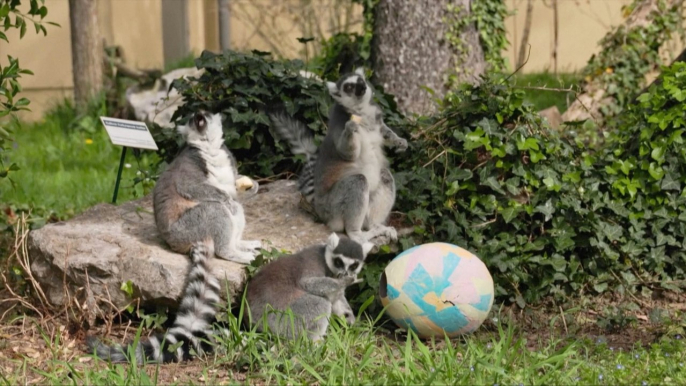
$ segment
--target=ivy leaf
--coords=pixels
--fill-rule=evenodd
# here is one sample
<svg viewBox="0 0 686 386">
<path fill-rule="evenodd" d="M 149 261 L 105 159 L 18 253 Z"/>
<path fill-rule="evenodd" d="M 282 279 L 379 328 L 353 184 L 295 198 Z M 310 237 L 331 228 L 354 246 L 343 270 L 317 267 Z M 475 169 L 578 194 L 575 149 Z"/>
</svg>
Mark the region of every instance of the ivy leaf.
<svg viewBox="0 0 686 386">
<path fill-rule="evenodd" d="M 545 157 L 543 153 L 538 151 L 530 150 L 529 149 L 530 158 L 531 162 L 536 163 L 537 163 L 541 160 L 546 158 Z"/>
<path fill-rule="evenodd" d="M 456 168 L 451 170 L 451 178 L 453 178 L 459 180 L 464 180 L 471 179 L 473 175 L 473 172 L 469 169 Z"/>
<path fill-rule="evenodd" d="M 606 291 L 608 287 L 608 284 L 605 282 L 601 283 L 595 283 L 593 286 L 594 290 L 599 293 L 602 293 Z"/>
<path fill-rule="evenodd" d="M 652 161 L 649 165 L 649 173 L 651 177 L 658 181 L 662 179 L 665 174 L 663 168 L 656 163 Z"/>
<path fill-rule="evenodd" d="M 554 212 L 555 212 L 555 209 L 550 198 L 544 203 L 546 204 L 542 205 L 536 206 L 535 211 L 544 215 L 545 217 L 545 222 L 550 221 Z"/>
<path fill-rule="evenodd" d="M 665 148 L 661 146 L 654 146 L 652 151 L 651 152 L 651 156 L 656 162 L 657 160 L 659 164 L 660 163 L 664 162 L 665 150 Z"/>
<path fill-rule="evenodd" d="M 672 175 L 672 173 L 666 173 L 661 183 L 661 188 L 664 190 L 681 190 L 681 186 L 679 181 L 675 180 Z"/>
<path fill-rule="evenodd" d="M 521 211 L 514 207 L 508 207 L 501 210 L 500 213 L 504 221 L 509 224 L 518 214 Z"/>
<path fill-rule="evenodd" d="M 603 232 L 608 239 L 608 240 L 613 241 L 619 240 L 622 234 L 623 228 L 621 227 L 622 226 L 609 224 L 610 223 L 601 222 L 601 228 Z"/>
<path fill-rule="evenodd" d="M 558 255 L 555 255 L 551 260 L 551 264 L 555 270 L 555 271 L 560 272 L 564 272 L 566 267 L 567 267 L 567 262 L 562 256 Z"/>
<path fill-rule="evenodd" d="M 490 176 L 483 184 L 483 185 L 491 187 L 494 190 L 499 193 L 503 195 L 507 194 L 506 193 L 501 187 L 501 186 L 498 180 L 494 176 Z"/>
</svg>

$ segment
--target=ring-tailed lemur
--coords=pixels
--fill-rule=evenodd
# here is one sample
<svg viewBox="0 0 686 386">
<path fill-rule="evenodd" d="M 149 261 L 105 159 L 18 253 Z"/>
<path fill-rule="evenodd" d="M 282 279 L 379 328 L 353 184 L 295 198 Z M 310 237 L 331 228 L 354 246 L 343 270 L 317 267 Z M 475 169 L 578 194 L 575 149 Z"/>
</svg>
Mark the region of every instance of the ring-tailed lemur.
<svg viewBox="0 0 686 386">
<path fill-rule="evenodd" d="M 212 276 L 208 261 L 214 255 L 212 239 L 208 239 L 203 242 L 194 243 L 190 250 L 191 264 L 186 285 L 174 324 L 166 333 L 153 336 L 146 340 L 139 341 L 133 351 L 137 363 L 141 364 L 145 362 L 179 362 L 190 359 L 192 350 L 197 354 L 210 352 L 213 346 L 214 334 L 212 327 L 212 322 L 215 316 L 216 305 L 220 300 L 219 294 L 220 288 L 219 283 L 216 278 Z M 115 362 L 127 362 L 127 353 L 132 344 L 124 348 L 119 346 L 110 347 L 101 343 L 97 338 L 89 336 L 86 341 L 91 353 L 95 353 L 98 357 Z"/>
<path fill-rule="evenodd" d="M 326 244 L 308 247 L 295 254 L 281 257 L 262 267 L 247 285 L 246 298 L 249 312 L 245 313 L 245 322 L 261 331 L 263 326 L 263 317 L 266 313 L 267 328 L 278 335 L 297 339 L 305 331 L 308 337 L 315 341 L 324 337 L 329 324 L 329 318 L 332 313 L 343 318 L 351 325 L 356 320 L 345 297 L 345 290 L 349 285 L 359 282 L 356 275 L 361 271 L 366 256 L 374 245 L 370 243 L 360 244 L 347 238 L 340 238 L 335 232 L 328 237 Z M 288 312 L 289 308 L 295 318 L 289 318 Z"/>
<path fill-rule="evenodd" d="M 186 146 L 162 174 L 159 178 L 153 192 L 153 205 L 157 227 L 162 237 L 175 252 L 186 253 L 194 242 L 210 237 L 213 241 L 216 255 L 223 259 L 246 264 L 253 261 L 262 242 L 242 240 L 245 223 L 244 209 L 237 199 L 236 179 L 238 175 L 236 159 L 224 144 L 221 117 L 217 114 L 197 113 L 186 125 L 180 126 L 178 130 L 185 138 Z M 257 183 L 253 182 L 253 189 L 257 190 Z"/>
<path fill-rule="evenodd" d="M 381 108 L 372 101 L 372 89 L 365 79 L 364 72 L 361 68 L 350 74 L 344 75 L 336 83 L 327 82 L 328 89 L 335 102 L 330 111 L 328 132 L 318 150 L 311 135 L 304 124 L 282 113 L 271 113 L 270 118 L 277 135 L 288 142 L 294 154 L 306 154 L 307 162 L 299 180 L 299 188 L 306 201 L 312 205 L 317 216 L 335 232 L 345 231 L 350 238 L 363 243 L 379 235 L 384 235 L 397 240 L 396 229 L 384 225 L 395 201 L 395 183 L 383 150 L 383 144 L 395 147 L 399 151 L 407 150 L 407 141 L 396 134 L 384 123 Z"/>
</svg>

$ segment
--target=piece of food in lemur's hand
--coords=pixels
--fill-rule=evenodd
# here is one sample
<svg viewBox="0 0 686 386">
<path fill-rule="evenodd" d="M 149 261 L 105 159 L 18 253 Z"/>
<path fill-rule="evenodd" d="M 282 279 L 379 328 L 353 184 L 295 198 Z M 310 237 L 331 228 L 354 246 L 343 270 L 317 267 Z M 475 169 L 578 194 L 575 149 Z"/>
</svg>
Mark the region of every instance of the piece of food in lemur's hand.
<svg viewBox="0 0 686 386">
<path fill-rule="evenodd" d="M 250 178 L 246 176 L 242 176 L 236 180 L 236 186 L 239 191 L 243 191 L 251 189 L 253 186 L 253 182 Z"/>
<path fill-rule="evenodd" d="M 354 114 L 352 114 L 350 120 L 354 121 L 355 123 L 360 124 L 362 119 L 362 117 Z"/>
</svg>

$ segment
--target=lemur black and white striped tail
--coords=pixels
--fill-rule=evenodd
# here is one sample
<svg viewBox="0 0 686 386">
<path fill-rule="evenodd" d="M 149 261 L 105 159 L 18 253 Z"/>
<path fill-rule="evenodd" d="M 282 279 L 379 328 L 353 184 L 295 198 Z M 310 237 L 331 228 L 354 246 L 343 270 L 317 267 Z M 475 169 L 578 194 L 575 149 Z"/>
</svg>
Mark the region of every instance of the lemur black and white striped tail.
<svg viewBox="0 0 686 386">
<path fill-rule="evenodd" d="M 211 273 L 209 260 L 214 254 L 214 243 L 210 240 L 194 244 L 190 251 L 191 265 L 177 315 L 172 327 L 165 334 L 158 334 L 145 341 L 141 340 L 134 350 L 136 360 L 140 365 L 144 362 L 180 362 L 191 358 L 191 349 L 197 354 L 212 352 L 212 324 L 220 297 L 220 286 L 218 281 Z M 126 362 L 130 344 L 126 347 L 116 346 L 111 347 L 103 344 L 96 338 L 88 336 L 87 341 L 90 352 L 94 352 L 101 358 L 115 362 Z"/>
<path fill-rule="evenodd" d="M 307 158 L 307 160 L 298 181 L 298 189 L 305 198 L 307 202 L 312 203 L 314 192 L 314 168 L 317 158 L 317 147 L 314 141 L 311 131 L 301 122 L 282 112 L 268 114 L 275 132 L 281 139 L 287 141 L 293 154 L 304 154 Z"/>
</svg>

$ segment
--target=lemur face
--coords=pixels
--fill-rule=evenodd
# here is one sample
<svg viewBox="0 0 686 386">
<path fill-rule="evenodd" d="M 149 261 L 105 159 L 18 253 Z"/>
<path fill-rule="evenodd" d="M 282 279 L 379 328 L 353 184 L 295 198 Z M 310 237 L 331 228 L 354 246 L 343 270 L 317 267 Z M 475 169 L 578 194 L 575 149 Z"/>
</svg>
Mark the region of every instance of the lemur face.
<svg viewBox="0 0 686 386">
<path fill-rule="evenodd" d="M 357 106 L 369 103 L 371 101 L 372 91 L 367 83 L 364 75 L 364 71 L 362 68 L 358 68 L 354 73 L 342 76 L 336 83 L 331 82 L 327 82 L 327 86 L 330 94 L 337 102 L 347 108 L 353 108 Z"/>
<path fill-rule="evenodd" d="M 362 269 L 366 256 L 373 246 L 373 243 L 366 243 L 363 245 L 347 238 L 341 240 L 336 233 L 332 233 L 327 240 L 325 251 L 325 258 L 328 267 L 335 277 L 340 278 L 348 276 L 352 277 L 356 277 Z"/>
<path fill-rule="evenodd" d="M 221 139 L 223 135 L 221 117 L 219 114 L 210 114 L 201 110 L 193 116 L 186 125 L 180 126 L 178 128 L 179 133 L 183 136 L 187 143 L 199 143 L 206 142 L 213 143 L 217 142 L 221 145 Z"/>
</svg>

